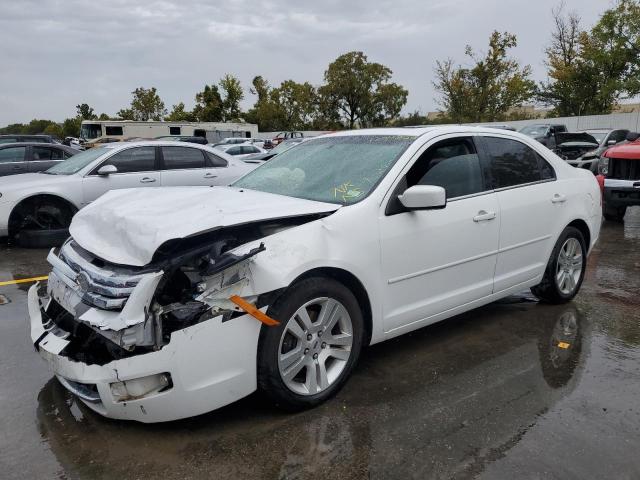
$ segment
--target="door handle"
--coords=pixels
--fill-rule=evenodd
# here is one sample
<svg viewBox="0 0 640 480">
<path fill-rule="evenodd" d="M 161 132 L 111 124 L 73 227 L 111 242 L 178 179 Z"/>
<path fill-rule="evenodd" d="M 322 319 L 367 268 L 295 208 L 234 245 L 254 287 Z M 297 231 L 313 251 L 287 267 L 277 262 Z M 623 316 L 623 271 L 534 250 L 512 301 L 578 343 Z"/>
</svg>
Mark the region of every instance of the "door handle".
<svg viewBox="0 0 640 480">
<path fill-rule="evenodd" d="M 143 177 L 140 181 L 140 183 L 151 183 L 156 181 L 156 179 L 155 178 L 147 177 Z"/>
<path fill-rule="evenodd" d="M 553 204 L 554 203 L 564 203 L 566 200 L 567 199 L 565 195 L 559 194 L 554 194 L 551 200 Z"/>
<path fill-rule="evenodd" d="M 212 173 L 206 173 L 204 176 L 204 178 L 217 178 L 217 175 L 216 175 Z"/>
<path fill-rule="evenodd" d="M 473 221 L 475 222 L 488 221 L 492 220 L 496 218 L 496 213 L 494 212 L 488 212 L 484 210 L 480 210 L 477 215 L 473 217 Z"/>
</svg>

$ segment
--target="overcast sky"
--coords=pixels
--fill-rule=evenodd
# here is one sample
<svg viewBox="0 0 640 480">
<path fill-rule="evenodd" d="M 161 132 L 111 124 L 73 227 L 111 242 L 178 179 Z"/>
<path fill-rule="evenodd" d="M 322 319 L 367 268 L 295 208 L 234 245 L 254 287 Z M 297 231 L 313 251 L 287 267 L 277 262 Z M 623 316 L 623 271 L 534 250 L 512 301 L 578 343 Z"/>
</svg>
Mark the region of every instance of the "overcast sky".
<svg viewBox="0 0 640 480">
<path fill-rule="evenodd" d="M 508 31 L 517 34 L 518 46 L 513 53 L 523 63 L 531 65 L 536 81 L 545 78 L 543 49 L 548 42 L 552 25 L 551 10 L 559 0 L 334 0 L 310 2 L 298 0 L 227 0 L 223 2 L 188 0 L 141 1 L 129 0 L 92 1 L 58 0 L 16 1 L 0 0 L 0 125 L 40 118 L 59 120 L 75 115 L 75 104 L 87 102 L 99 113 L 113 114 L 130 103 L 131 91 L 139 86 L 156 87 L 167 108 L 182 100 L 191 109 L 195 93 L 227 73 L 238 76 L 246 90 L 245 109 L 253 104 L 254 98 L 248 91 L 251 79 L 260 73 L 273 86 L 288 78 L 320 85 L 327 65 L 340 54 L 353 50 L 362 50 L 373 61 L 379 62 L 393 69 L 393 79 L 410 90 L 406 111 L 420 110 L 425 112 L 437 109 L 432 83 L 435 60 L 450 57 L 464 63 L 464 48 L 467 43 L 484 52 L 491 30 Z M 566 10 L 579 10 L 584 26 L 591 26 L 612 0 L 566 0 Z"/>
</svg>

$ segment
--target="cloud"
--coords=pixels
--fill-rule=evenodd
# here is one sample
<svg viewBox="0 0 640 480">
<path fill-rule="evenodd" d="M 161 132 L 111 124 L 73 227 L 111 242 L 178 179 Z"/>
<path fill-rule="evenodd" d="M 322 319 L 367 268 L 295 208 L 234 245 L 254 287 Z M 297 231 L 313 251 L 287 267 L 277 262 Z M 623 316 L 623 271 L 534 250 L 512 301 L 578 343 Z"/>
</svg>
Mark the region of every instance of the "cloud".
<svg viewBox="0 0 640 480">
<path fill-rule="evenodd" d="M 431 83 L 434 63 L 438 59 L 450 57 L 462 62 L 465 43 L 483 50 L 493 28 L 518 34 L 519 46 L 515 53 L 525 63 L 531 64 L 537 79 L 544 78 L 543 50 L 551 28 L 550 10 L 557 0 L 528 1 L 477 0 L 368 0 L 309 2 L 289 0 L 230 0 L 215 3 L 205 0 L 113 0 L 89 3 L 79 0 L 24 0 L 0 3 L 0 125 L 38 118 L 63 119 L 74 114 L 76 103 L 88 102 L 97 111 L 112 114 L 129 103 L 132 90 L 139 86 L 156 87 L 168 108 L 182 100 L 190 108 L 195 94 L 206 84 L 216 83 L 225 73 L 236 74 L 247 88 L 255 75 L 261 75 L 275 85 L 288 78 L 320 84 L 327 64 L 341 54 L 351 50 L 362 50 L 374 61 L 382 62 L 394 71 L 394 80 L 410 89 L 408 111 L 419 108 L 426 112 L 435 108 Z M 569 0 L 566 6 L 579 9 L 585 24 L 592 23 L 604 7 L 600 0 Z M 249 107 L 254 100 L 246 87 L 245 107 Z"/>
</svg>

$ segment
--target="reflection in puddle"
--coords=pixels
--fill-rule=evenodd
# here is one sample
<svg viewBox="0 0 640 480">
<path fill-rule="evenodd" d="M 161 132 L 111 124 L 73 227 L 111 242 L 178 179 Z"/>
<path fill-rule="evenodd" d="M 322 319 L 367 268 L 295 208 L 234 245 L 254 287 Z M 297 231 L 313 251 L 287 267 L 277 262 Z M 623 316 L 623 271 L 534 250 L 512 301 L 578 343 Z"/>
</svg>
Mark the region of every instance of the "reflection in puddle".
<svg viewBox="0 0 640 480">
<path fill-rule="evenodd" d="M 251 398 L 208 415 L 170 424 L 146 425 L 102 419 L 75 400 L 52 378 L 38 395 L 38 416 L 40 433 L 67 472 L 74 477 L 107 478 L 137 478 L 157 475 L 166 478 L 204 477 L 215 478 L 270 478 L 295 479 L 328 477 L 345 478 L 449 477 L 476 473 L 517 444 L 540 417 L 573 391 L 577 383 L 590 330 L 575 306 L 540 306 L 523 297 L 505 301 L 366 349 L 353 378 L 336 398 L 314 410 L 288 415 L 265 406 L 260 398 Z"/>
</svg>

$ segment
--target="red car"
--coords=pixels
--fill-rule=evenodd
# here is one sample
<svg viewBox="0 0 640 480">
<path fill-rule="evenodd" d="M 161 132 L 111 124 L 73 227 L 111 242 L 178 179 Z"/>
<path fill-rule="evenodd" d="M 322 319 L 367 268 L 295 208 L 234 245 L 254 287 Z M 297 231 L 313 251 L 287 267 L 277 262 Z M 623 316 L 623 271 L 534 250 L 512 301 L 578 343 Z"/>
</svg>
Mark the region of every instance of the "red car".
<svg viewBox="0 0 640 480">
<path fill-rule="evenodd" d="M 610 148 L 604 153 L 600 163 L 600 172 L 604 177 L 603 200 L 603 212 L 605 219 L 615 221 L 622 221 L 628 206 L 640 205 L 640 133 L 630 133 L 627 137 L 628 142 Z"/>
</svg>

